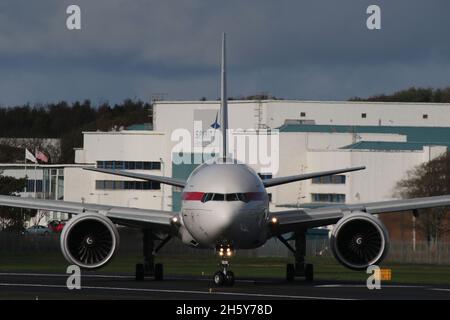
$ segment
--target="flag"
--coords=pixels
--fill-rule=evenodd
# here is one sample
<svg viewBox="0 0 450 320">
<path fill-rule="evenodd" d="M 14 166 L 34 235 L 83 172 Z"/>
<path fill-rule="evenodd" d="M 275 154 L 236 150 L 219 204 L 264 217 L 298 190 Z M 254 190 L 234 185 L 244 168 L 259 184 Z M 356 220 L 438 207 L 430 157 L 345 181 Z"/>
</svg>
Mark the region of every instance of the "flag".
<svg viewBox="0 0 450 320">
<path fill-rule="evenodd" d="M 25 159 L 27 159 L 35 163 L 37 163 L 37 160 L 33 154 L 27 149 L 25 151 Z"/>
<path fill-rule="evenodd" d="M 36 154 L 35 155 L 36 159 L 37 159 L 43 162 L 48 163 L 48 157 L 42 152 L 38 150 L 36 150 Z"/>
</svg>

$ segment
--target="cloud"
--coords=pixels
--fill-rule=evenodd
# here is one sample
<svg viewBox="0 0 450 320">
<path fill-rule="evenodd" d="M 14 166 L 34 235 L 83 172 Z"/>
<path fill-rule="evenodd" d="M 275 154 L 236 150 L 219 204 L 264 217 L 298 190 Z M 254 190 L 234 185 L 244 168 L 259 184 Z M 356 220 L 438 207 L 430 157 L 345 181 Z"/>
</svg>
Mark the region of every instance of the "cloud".
<svg viewBox="0 0 450 320">
<path fill-rule="evenodd" d="M 445 39 L 450 26 L 447 14 L 450 10 L 450 3 L 445 0 L 426 1 L 418 0 L 379 1 L 357 0 L 286 0 L 210 1 L 138 0 L 84 0 L 72 1 L 44 0 L 40 1 L 4 0 L 0 5 L 0 104 L 7 105 L 29 102 L 46 102 L 61 99 L 71 100 L 88 98 L 94 101 L 108 100 L 114 102 L 129 97 L 136 97 L 148 100 L 153 92 L 166 92 L 171 99 L 197 99 L 204 96 L 214 99 L 218 96 L 218 89 L 221 31 L 228 32 L 228 50 L 230 94 L 236 95 L 267 91 L 279 97 L 307 99 L 346 99 L 355 95 L 363 96 L 397 90 L 413 85 L 434 86 L 445 86 L 450 84 L 450 43 Z M 82 31 L 68 31 L 65 27 L 66 7 L 74 2 L 81 6 L 82 13 Z M 379 4 L 382 11 L 382 30 L 370 31 L 365 28 L 366 9 L 369 4 Z"/>
</svg>

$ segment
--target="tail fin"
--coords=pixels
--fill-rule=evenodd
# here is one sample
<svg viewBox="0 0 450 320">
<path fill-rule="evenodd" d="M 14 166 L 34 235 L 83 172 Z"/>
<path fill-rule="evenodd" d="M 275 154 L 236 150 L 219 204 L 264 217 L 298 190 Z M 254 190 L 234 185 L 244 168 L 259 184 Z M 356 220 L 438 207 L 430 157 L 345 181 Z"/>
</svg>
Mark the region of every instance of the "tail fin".
<svg viewBox="0 0 450 320">
<path fill-rule="evenodd" d="M 227 93 L 226 78 L 226 35 L 227 34 L 223 33 L 222 44 L 222 54 L 221 77 L 221 124 L 223 140 L 222 143 L 222 155 L 224 163 L 228 155 L 227 148 L 227 140 L 228 118 Z"/>
</svg>

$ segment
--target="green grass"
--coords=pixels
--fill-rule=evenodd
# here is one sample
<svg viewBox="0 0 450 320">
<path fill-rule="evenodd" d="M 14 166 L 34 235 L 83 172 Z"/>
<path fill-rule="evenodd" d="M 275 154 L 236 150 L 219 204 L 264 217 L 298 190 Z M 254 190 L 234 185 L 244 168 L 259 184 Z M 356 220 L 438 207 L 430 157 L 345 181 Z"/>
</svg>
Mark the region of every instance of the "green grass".
<svg viewBox="0 0 450 320">
<path fill-rule="evenodd" d="M 382 268 L 390 268 L 392 272 L 392 282 L 401 283 L 434 284 L 450 284 L 450 266 L 440 265 L 385 263 Z M 32 254 L 0 255 L 0 272 L 18 272 L 22 271 L 43 272 L 64 272 L 67 264 L 62 255 L 57 253 L 41 254 Z M 231 260 L 233 270 L 238 277 L 256 277 L 285 278 L 285 264 L 293 261 L 288 258 L 274 258 L 264 257 L 258 258 L 237 256 Z M 173 255 L 163 256 L 158 257 L 157 262 L 164 263 L 166 274 L 171 275 L 211 276 L 217 269 L 218 259 L 213 256 L 205 256 L 201 255 L 195 256 L 177 256 Z M 365 281 L 368 275 L 364 272 L 356 272 L 343 267 L 332 258 L 320 257 L 313 257 L 306 260 L 314 263 L 315 279 L 322 280 L 340 280 Z M 135 263 L 142 259 L 136 254 L 120 254 L 108 265 L 101 271 L 107 273 L 128 273 L 133 274 Z"/>
</svg>

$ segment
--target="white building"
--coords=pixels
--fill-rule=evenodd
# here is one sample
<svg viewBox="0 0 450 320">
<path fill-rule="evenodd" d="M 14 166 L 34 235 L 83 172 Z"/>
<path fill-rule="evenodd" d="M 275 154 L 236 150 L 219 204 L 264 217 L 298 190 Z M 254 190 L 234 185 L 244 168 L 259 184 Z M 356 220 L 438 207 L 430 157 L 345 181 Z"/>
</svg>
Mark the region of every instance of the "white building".
<svg viewBox="0 0 450 320">
<path fill-rule="evenodd" d="M 229 101 L 229 124 L 232 129 L 251 129 L 280 128 L 279 141 L 280 170 L 266 175 L 279 176 L 361 165 L 368 166 L 365 171 L 352 173 L 329 180 L 325 178 L 279 186 L 270 190 L 273 206 L 299 206 L 319 202 L 362 202 L 389 199 L 395 197 L 395 183 L 405 177 L 406 171 L 444 152 L 450 143 L 450 113 L 446 112 L 450 106 L 445 104 L 337 102 L 264 101 Z M 126 169 L 124 161 L 146 161 L 159 162 L 159 166 L 148 170 L 134 169 L 146 173 L 186 178 L 196 164 L 173 164 L 172 148 L 178 143 L 170 138 L 175 129 L 184 128 L 195 136 L 207 132 L 218 116 L 219 102 L 159 102 L 154 105 L 154 131 L 84 132 L 84 148 L 76 150 L 76 163 Z M 161 190 L 133 190 L 121 183 L 127 179 L 73 169 L 66 173 L 66 180 L 77 182 L 68 184 L 65 193 L 66 200 L 108 203 L 129 206 L 179 210 L 179 191 L 163 185 Z M 259 165 L 252 165 L 257 172 L 261 172 Z M 202 121 L 201 128 L 194 121 Z M 104 181 L 110 185 L 106 186 L 99 185 Z M 117 186 L 111 184 L 113 179 Z"/>
<path fill-rule="evenodd" d="M 293 101 L 229 101 L 229 125 L 231 129 L 254 129 L 257 133 L 264 129 L 279 129 L 279 170 L 272 172 L 265 170 L 259 164 L 251 165 L 256 171 L 272 177 L 364 165 L 368 168 L 364 171 L 289 184 L 269 189 L 272 200 L 272 210 L 282 207 L 315 205 L 325 202 L 343 202 L 352 203 L 392 199 L 395 195 L 395 183 L 404 177 L 408 170 L 445 152 L 450 144 L 450 104 L 413 103 L 327 102 Z M 178 210 L 180 205 L 180 190 L 168 186 L 82 170 L 86 165 L 125 170 L 133 170 L 149 174 L 186 178 L 197 164 L 173 164 L 174 155 L 173 148 L 179 141 L 172 141 L 172 135 L 176 129 L 184 128 L 195 137 L 201 136 L 208 139 L 215 133 L 210 126 L 218 119 L 219 101 L 209 102 L 158 102 L 154 104 L 153 130 L 126 130 L 110 132 L 84 132 L 83 146 L 75 151 L 75 165 L 58 166 L 59 170 L 63 170 L 63 190 L 64 200 L 117 205 L 121 206 L 170 210 Z M 200 125 L 195 121 L 203 121 Z"/>
<path fill-rule="evenodd" d="M 312 122 L 316 124 L 327 125 L 394 126 L 448 127 L 450 123 L 449 104 L 435 103 L 396 103 L 374 102 L 351 102 L 345 101 L 333 102 L 309 101 L 268 100 L 254 101 L 228 101 L 230 128 L 256 129 L 265 127 L 276 128 L 282 126 L 288 120 Z M 169 133 L 170 129 L 184 127 L 189 130 L 193 129 L 193 120 L 200 115 L 198 111 L 211 110 L 218 110 L 220 106 L 220 101 L 182 101 L 178 102 L 160 101 L 154 105 L 154 130 Z"/>
<path fill-rule="evenodd" d="M 29 197 L 45 199 L 60 200 L 64 200 L 64 189 L 65 181 L 64 176 L 65 172 L 73 168 L 81 167 L 77 165 L 57 165 L 59 164 L 50 165 L 14 163 L 12 164 L 0 164 L 0 175 L 13 177 L 17 179 L 27 179 L 25 189 L 18 194 L 22 197 Z M 40 224 L 44 225 L 53 220 L 66 220 L 69 216 L 65 213 L 49 211 L 47 212 L 40 212 L 36 219 L 29 220 L 28 225 Z"/>
<path fill-rule="evenodd" d="M 124 130 L 115 132 L 84 132 L 83 148 L 75 149 L 75 163 L 87 166 L 93 165 L 99 167 L 123 170 L 132 170 L 154 175 L 163 175 L 170 176 L 172 172 L 170 157 L 170 146 L 167 142 L 166 134 L 146 130 L 138 131 Z M 65 185 L 64 199 L 70 201 L 83 201 L 90 203 L 110 204 L 121 206 L 144 208 L 153 208 L 171 210 L 171 188 L 157 183 L 145 183 L 132 179 L 87 171 L 80 168 L 67 168 L 65 172 L 65 180 L 70 182 Z"/>
</svg>

